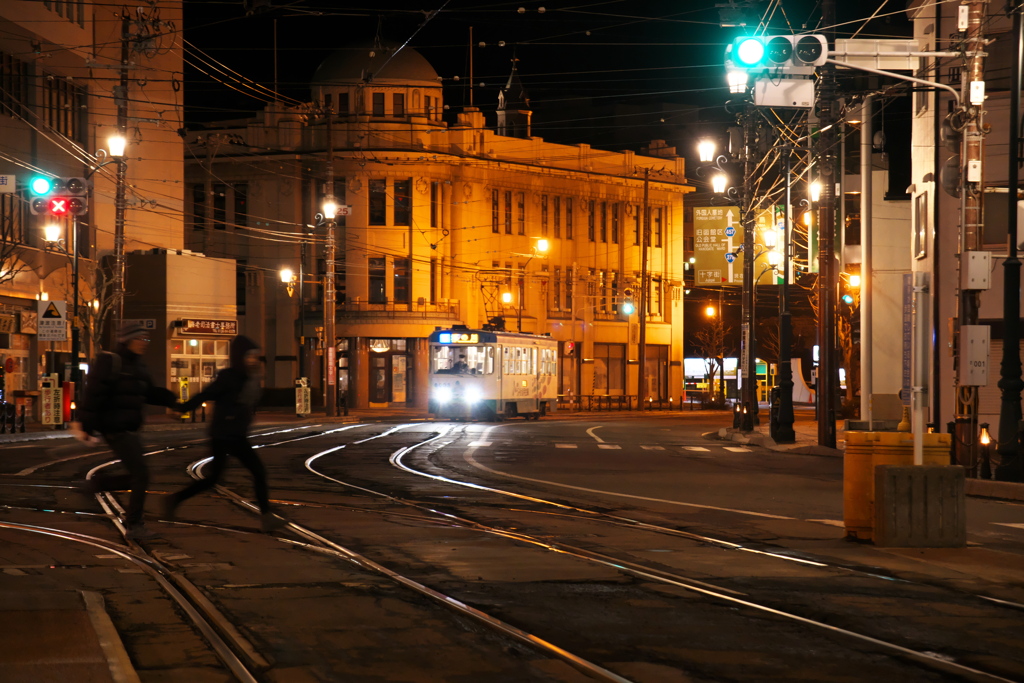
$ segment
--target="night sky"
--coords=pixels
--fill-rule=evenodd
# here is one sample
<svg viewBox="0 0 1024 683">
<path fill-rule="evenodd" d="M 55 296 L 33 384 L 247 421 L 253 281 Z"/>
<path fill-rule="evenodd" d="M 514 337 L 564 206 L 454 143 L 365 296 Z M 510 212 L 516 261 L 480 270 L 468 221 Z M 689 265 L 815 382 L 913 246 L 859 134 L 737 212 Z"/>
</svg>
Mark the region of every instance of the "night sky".
<svg viewBox="0 0 1024 683">
<path fill-rule="evenodd" d="M 186 53 L 186 60 L 214 74 L 213 69 L 198 60 L 211 59 L 229 74 L 275 88 L 275 31 L 278 92 L 303 101 L 309 99 L 308 82 L 317 66 L 331 52 L 352 42 L 371 41 L 377 36 L 419 49 L 446 81 L 446 102 L 455 110 L 468 100 L 470 26 L 473 30 L 474 82 L 485 84 L 474 91 L 474 103 L 486 112 L 493 111 L 499 87 L 506 81 L 514 58 L 534 111 L 535 134 L 557 142 L 637 149 L 655 136 L 671 140 L 674 129 L 698 119 L 722 119 L 725 100 L 723 55 L 725 45 L 746 29 L 720 27 L 720 13 L 713 1 L 650 0 L 646 2 L 500 2 L 383 0 L 377 3 L 331 3 L 320 0 L 256 0 L 257 8 L 247 16 L 245 3 L 236 0 L 220 2 L 185 0 L 185 39 L 205 54 Z M 233 117 L 263 108 L 263 100 L 246 96 L 187 65 L 186 70 L 187 121 L 191 124 Z M 904 33 L 909 30 L 901 2 L 838 1 L 840 36 L 860 30 L 859 37 Z M 812 30 L 820 24 L 820 10 L 814 2 L 787 0 L 783 3 L 752 3 L 746 14 L 754 19 L 769 15 L 771 28 L 780 32 Z M 865 28 L 863 20 L 882 4 L 877 20 Z"/>
</svg>

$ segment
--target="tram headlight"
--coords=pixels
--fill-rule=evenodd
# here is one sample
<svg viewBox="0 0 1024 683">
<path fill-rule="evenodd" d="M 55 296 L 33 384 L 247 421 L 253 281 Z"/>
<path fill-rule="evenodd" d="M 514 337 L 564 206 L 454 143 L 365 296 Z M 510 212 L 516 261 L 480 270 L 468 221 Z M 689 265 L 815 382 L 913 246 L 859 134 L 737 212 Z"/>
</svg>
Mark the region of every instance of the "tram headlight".
<svg viewBox="0 0 1024 683">
<path fill-rule="evenodd" d="M 451 401 L 452 397 L 452 391 L 450 387 L 438 387 L 435 391 L 435 398 L 439 404 L 445 404 Z"/>
<path fill-rule="evenodd" d="M 474 404 L 478 402 L 482 399 L 482 393 L 479 388 L 475 387 L 467 387 L 465 394 L 465 400 L 467 404 Z"/>
</svg>

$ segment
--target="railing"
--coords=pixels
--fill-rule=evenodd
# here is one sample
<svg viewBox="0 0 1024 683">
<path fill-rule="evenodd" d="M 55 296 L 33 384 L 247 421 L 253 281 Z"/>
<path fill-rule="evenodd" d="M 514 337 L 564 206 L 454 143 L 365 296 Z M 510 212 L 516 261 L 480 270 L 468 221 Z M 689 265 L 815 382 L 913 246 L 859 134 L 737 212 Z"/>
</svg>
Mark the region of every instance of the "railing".
<svg viewBox="0 0 1024 683">
<path fill-rule="evenodd" d="M 606 411 L 641 410 L 637 406 L 637 395 L 559 395 L 558 400 L 558 408 L 579 411 Z M 707 393 L 699 391 L 688 391 L 684 396 L 664 398 L 658 398 L 650 397 L 643 402 L 642 411 L 654 411 L 695 410 L 707 408 L 709 400 Z"/>
<path fill-rule="evenodd" d="M 460 303 L 456 301 L 431 303 L 427 302 L 416 302 L 408 303 L 386 302 L 378 303 L 363 301 L 346 301 L 337 305 L 337 319 L 340 323 L 343 319 L 385 317 L 390 318 L 456 320 L 460 320 Z M 307 304 L 305 310 L 306 315 L 312 319 L 322 314 L 322 304 Z"/>
</svg>

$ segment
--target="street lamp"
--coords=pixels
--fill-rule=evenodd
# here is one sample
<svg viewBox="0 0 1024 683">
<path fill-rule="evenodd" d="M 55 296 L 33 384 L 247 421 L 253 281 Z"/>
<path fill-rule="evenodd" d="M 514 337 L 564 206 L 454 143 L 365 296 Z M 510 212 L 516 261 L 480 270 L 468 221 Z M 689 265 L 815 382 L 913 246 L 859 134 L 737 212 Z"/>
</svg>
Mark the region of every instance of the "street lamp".
<svg viewBox="0 0 1024 683">
<path fill-rule="evenodd" d="M 71 380 L 78 388 L 80 340 L 78 308 L 79 298 L 79 264 L 77 238 L 77 219 L 72 215 L 72 227 L 71 250 L 70 255 L 62 236 L 63 230 L 59 224 L 47 224 L 43 229 L 44 241 L 55 248 L 66 256 L 70 256 L 72 261 L 72 349 Z"/>
<path fill-rule="evenodd" d="M 325 224 L 327 229 L 326 262 L 324 305 L 325 367 L 324 390 L 327 417 L 337 416 L 337 369 L 335 333 L 336 328 L 335 263 L 336 250 L 335 239 L 335 220 L 339 207 L 333 194 L 333 168 L 329 174 L 328 191 L 322 206 L 322 214 L 317 214 L 318 225 Z"/>
<path fill-rule="evenodd" d="M 532 259 L 537 257 L 544 258 L 546 255 L 550 245 L 547 239 L 541 238 L 536 240 L 535 244 L 524 265 L 519 275 L 518 287 L 517 326 L 517 332 L 522 333 L 522 314 L 524 306 L 525 286 L 525 280 L 527 268 Z M 506 294 L 511 300 L 511 293 L 505 293 L 502 297 L 503 302 L 509 303 L 505 299 Z"/>
<path fill-rule="evenodd" d="M 125 155 L 127 140 L 123 134 L 118 133 L 109 137 L 107 141 L 108 146 L 107 153 L 117 163 L 115 205 L 114 258 L 113 291 L 114 313 L 113 330 L 119 330 L 124 314 L 125 282 L 125 212 L 126 162 Z"/>
<path fill-rule="evenodd" d="M 287 293 L 289 297 L 293 296 L 297 279 L 293 271 L 289 268 L 282 268 L 279 272 L 281 282 L 285 284 Z M 301 307 L 301 300 L 300 305 Z"/>
</svg>

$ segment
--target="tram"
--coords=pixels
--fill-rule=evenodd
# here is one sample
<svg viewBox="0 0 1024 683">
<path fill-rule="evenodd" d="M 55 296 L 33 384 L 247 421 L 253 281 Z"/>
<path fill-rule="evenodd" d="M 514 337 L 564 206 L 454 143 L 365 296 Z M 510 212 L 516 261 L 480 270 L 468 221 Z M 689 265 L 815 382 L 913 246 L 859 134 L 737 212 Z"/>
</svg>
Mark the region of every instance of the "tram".
<svg viewBox="0 0 1024 683">
<path fill-rule="evenodd" d="M 491 421 L 517 417 L 538 419 L 557 408 L 557 342 L 548 336 L 469 329 L 463 326 L 454 326 L 446 330 L 438 329 L 429 336 L 430 372 L 429 412 L 442 419 L 472 419 Z"/>
</svg>

